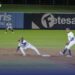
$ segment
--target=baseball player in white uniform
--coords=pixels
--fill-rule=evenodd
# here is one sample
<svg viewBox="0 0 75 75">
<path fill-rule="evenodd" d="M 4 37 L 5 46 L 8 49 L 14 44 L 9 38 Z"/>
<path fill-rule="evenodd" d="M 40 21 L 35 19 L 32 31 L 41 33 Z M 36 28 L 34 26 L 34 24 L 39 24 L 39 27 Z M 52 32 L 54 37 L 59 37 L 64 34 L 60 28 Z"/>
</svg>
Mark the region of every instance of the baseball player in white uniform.
<svg viewBox="0 0 75 75">
<path fill-rule="evenodd" d="M 23 56 L 26 56 L 25 50 L 30 49 L 34 50 L 37 54 L 38 55 L 40 55 L 40 52 L 32 45 L 25 40 L 24 40 L 23 36 L 19 41 L 17 49 L 18 52 L 20 50 Z"/>
<path fill-rule="evenodd" d="M 75 37 L 73 32 L 71 32 L 69 28 L 66 28 L 66 30 L 68 38 L 68 42 L 67 42 L 63 52 L 60 51 L 60 55 L 64 55 L 68 50 L 69 54 L 66 56 L 68 57 L 72 57 L 71 50 L 70 49 L 75 43 Z"/>
<path fill-rule="evenodd" d="M 11 22 L 6 22 L 6 32 L 9 30 L 13 32 L 13 27 Z"/>
</svg>

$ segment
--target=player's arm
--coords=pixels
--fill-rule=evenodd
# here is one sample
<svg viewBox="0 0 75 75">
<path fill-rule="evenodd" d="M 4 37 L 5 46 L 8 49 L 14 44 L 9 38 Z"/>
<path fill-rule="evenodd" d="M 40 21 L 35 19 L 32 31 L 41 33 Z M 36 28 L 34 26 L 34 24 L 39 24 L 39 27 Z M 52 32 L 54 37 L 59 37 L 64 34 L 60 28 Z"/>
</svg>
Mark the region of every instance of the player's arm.
<svg viewBox="0 0 75 75">
<path fill-rule="evenodd" d="M 27 42 L 23 42 L 22 45 L 25 46 L 26 46 Z"/>
<path fill-rule="evenodd" d="M 70 42 L 74 40 L 74 37 L 72 37 L 70 41 Z"/>
<path fill-rule="evenodd" d="M 67 45 L 72 41 L 75 39 L 73 36 L 66 44 Z"/>
<path fill-rule="evenodd" d="M 70 42 L 69 41 L 65 44 L 68 45 Z"/>
</svg>

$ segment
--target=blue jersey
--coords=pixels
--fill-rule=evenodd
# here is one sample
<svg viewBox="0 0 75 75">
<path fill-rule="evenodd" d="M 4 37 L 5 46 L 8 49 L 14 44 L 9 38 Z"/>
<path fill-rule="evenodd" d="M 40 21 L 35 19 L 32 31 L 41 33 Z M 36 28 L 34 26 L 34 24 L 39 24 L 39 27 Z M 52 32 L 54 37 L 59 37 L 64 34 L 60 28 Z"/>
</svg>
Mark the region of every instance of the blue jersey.
<svg viewBox="0 0 75 75">
<path fill-rule="evenodd" d="M 20 41 L 18 45 L 18 46 L 22 47 L 26 47 L 28 43 L 26 40 L 22 40 L 24 41 Z"/>
</svg>

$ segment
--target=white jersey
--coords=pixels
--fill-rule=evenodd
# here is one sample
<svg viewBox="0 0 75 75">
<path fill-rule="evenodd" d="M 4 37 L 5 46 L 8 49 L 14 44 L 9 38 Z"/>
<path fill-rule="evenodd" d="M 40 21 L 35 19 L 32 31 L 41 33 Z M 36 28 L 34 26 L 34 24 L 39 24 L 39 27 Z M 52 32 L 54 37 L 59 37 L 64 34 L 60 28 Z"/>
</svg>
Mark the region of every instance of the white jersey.
<svg viewBox="0 0 75 75">
<path fill-rule="evenodd" d="M 6 23 L 7 28 L 12 28 L 12 23 L 8 22 L 10 23 Z"/>
<path fill-rule="evenodd" d="M 68 41 L 71 42 L 71 41 L 75 40 L 75 37 L 73 32 L 69 32 L 67 35 L 68 37 Z"/>
<path fill-rule="evenodd" d="M 18 46 L 22 47 L 25 47 L 29 45 L 29 43 L 25 40 L 21 41 L 20 41 L 18 45 Z"/>
</svg>

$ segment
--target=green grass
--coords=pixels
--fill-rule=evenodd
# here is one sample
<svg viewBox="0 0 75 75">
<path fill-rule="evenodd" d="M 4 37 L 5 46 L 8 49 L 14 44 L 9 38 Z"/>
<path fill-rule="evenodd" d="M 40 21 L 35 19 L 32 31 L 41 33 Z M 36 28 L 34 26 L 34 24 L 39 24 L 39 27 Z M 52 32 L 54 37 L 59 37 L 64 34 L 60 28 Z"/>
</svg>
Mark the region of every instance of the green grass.
<svg viewBox="0 0 75 75">
<path fill-rule="evenodd" d="M 0 30 L 0 48 L 15 48 L 17 46 L 18 40 L 22 35 L 28 42 L 29 42 L 39 48 L 58 48 L 56 49 L 60 48 L 64 48 L 63 47 L 65 43 L 67 38 L 66 39 L 66 34 L 64 30 L 15 30 L 14 33 L 13 33 L 9 31 L 6 35 L 5 30 Z"/>
<path fill-rule="evenodd" d="M 19 5 L 13 4 L 3 4 L 1 8 L 0 7 L 0 12 L 30 12 L 28 13 L 33 12 L 75 12 L 75 6 L 63 6 L 59 5 L 59 6 L 45 5 L 21 5 L 17 4 Z"/>
<path fill-rule="evenodd" d="M 0 48 L 16 48 L 16 47 L 18 43 L 18 39 L 23 36 L 26 40 L 35 46 L 39 48 L 49 48 L 56 49 L 60 49 L 64 47 L 66 42 L 67 42 L 67 38 L 66 33 L 64 30 L 15 30 L 14 33 L 13 33 L 9 31 L 6 35 L 5 30 L 0 30 Z M 75 31 L 73 31 L 74 32 L 75 34 Z"/>
</svg>

